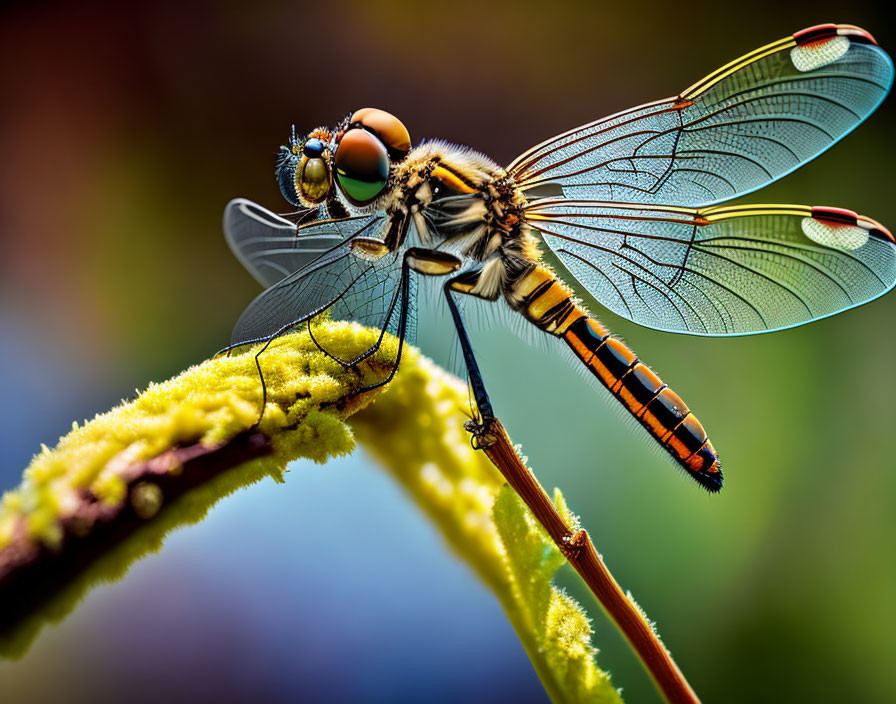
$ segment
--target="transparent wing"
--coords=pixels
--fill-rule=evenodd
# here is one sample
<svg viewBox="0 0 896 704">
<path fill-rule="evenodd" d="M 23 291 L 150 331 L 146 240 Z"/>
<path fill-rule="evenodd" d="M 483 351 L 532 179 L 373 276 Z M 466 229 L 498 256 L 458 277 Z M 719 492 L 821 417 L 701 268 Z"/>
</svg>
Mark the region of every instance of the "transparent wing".
<svg viewBox="0 0 896 704">
<path fill-rule="evenodd" d="M 554 185 L 555 196 L 557 186 L 567 198 L 674 205 L 708 205 L 753 191 L 784 175 L 818 155 L 857 126 L 881 103 L 893 82 L 893 63 L 868 33 L 850 25 L 824 25 L 802 31 L 753 52 L 721 68 L 673 98 L 635 108 L 566 132 L 527 151 L 508 167 L 509 174 L 525 189 Z"/>
<path fill-rule="evenodd" d="M 338 244 L 361 233 L 360 227 L 371 220 L 368 216 L 352 217 L 336 220 L 328 218 L 322 208 L 307 211 L 297 224 L 277 215 L 248 199 L 238 198 L 229 202 L 225 208 L 223 222 L 225 238 L 234 254 L 246 268 L 263 286 L 268 287 L 306 266 Z"/>
<path fill-rule="evenodd" d="M 538 201 L 528 207 L 526 217 L 565 266 L 599 302 L 617 314 L 645 326 L 668 331 L 717 336 L 750 334 L 796 326 L 867 302 L 892 289 L 896 280 L 896 245 L 891 234 L 877 222 L 848 211 L 831 208 L 783 205 L 719 206 L 704 209 L 559 200 Z"/>
<path fill-rule="evenodd" d="M 302 269 L 283 278 L 258 296 L 241 315 L 232 334 L 232 344 L 238 344 L 271 336 L 325 312 L 335 319 L 355 321 L 397 335 L 403 309 L 407 317 L 405 339 L 413 343 L 415 327 L 413 292 L 410 288 L 414 282 L 402 276 L 402 248 L 375 260 L 352 248 L 352 239 L 361 232 L 367 237 L 382 237 L 389 219 L 383 212 L 355 219 L 355 234 L 331 248 Z"/>
</svg>

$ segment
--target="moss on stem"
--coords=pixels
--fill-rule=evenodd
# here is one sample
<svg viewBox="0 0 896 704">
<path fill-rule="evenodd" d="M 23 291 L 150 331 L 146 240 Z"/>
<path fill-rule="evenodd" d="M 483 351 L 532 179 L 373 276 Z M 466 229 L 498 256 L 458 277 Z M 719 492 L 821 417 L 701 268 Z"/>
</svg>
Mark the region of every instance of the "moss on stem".
<svg viewBox="0 0 896 704">
<path fill-rule="evenodd" d="M 502 493 L 503 479 L 485 455 L 472 449 L 463 426 L 468 401 L 465 386 L 407 347 L 400 372 L 387 387 L 359 394 L 364 385 L 385 372 L 377 354 L 355 369 L 347 369 L 322 355 L 306 331 L 278 339 L 262 358 L 269 399 L 263 417 L 255 428 L 262 395 L 252 352 L 209 360 L 164 383 L 152 385 L 138 397 L 73 430 L 52 450 L 44 448 L 27 469 L 20 487 L 5 494 L 0 505 L 0 654 L 20 655 L 46 622 L 62 619 L 92 584 L 121 577 L 135 559 L 160 547 L 167 531 L 201 519 L 216 500 L 267 475 L 280 482 L 288 462 L 301 456 L 321 462 L 354 449 L 356 439 L 384 465 L 443 534 L 450 547 L 473 568 L 495 594 L 510 619 L 549 694 L 556 701 L 621 702 L 608 676 L 595 666 L 589 621 L 580 607 L 550 583 L 562 557 L 522 504 Z M 332 352 L 345 357 L 374 343 L 377 334 L 355 324 L 327 321 L 317 325 L 314 336 Z M 382 358 L 393 358 L 396 341 L 385 339 Z"/>
</svg>

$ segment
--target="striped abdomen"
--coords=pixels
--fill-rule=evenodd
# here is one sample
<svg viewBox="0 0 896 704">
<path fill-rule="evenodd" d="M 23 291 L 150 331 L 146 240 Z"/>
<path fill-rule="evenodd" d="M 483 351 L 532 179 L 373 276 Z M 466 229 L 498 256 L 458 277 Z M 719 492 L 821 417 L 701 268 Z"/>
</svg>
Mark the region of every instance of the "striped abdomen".
<svg viewBox="0 0 896 704">
<path fill-rule="evenodd" d="M 720 491 L 723 479 L 718 457 L 702 425 L 681 399 L 620 340 L 612 335 L 595 319 L 574 302 L 570 290 L 546 268 L 538 265 L 514 283 L 510 301 L 525 317 L 547 332 L 563 338 L 572 350 L 598 379 L 694 479 L 711 492 Z"/>
</svg>

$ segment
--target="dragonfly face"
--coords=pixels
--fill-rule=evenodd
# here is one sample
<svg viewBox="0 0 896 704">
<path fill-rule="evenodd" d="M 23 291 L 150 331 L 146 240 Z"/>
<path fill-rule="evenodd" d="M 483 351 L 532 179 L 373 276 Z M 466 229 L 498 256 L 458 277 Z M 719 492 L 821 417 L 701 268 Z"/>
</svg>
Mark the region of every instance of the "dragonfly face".
<svg viewBox="0 0 896 704">
<path fill-rule="evenodd" d="M 350 206 L 360 207 L 370 203 L 382 193 L 388 183 L 391 164 L 402 160 L 410 149 L 410 137 L 406 128 L 396 117 L 382 110 L 367 108 L 355 112 L 334 129 L 318 128 L 301 140 L 297 138 L 294 131 L 287 146 L 282 147 L 277 166 L 277 179 L 284 197 L 294 205 L 312 208 L 328 200 L 331 204 L 337 195 L 335 186 Z"/>
<path fill-rule="evenodd" d="M 276 175 L 282 194 L 292 205 L 311 208 L 325 201 L 332 188 L 331 149 L 333 139 L 331 133 L 322 127 L 311 132 L 302 141 L 297 138 L 294 131 L 287 146 L 282 146 L 276 169 Z"/>
<path fill-rule="evenodd" d="M 397 117 L 376 109 L 358 110 L 333 129 L 319 129 L 283 148 L 277 177 L 288 201 L 307 207 L 295 223 L 239 198 L 225 210 L 225 234 L 236 255 L 267 289 L 243 313 L 233 333 L 233 345 L 269 340 L 323 313 L 359 322 L 413 341 L 416 306 L 413 293 L 416 276 L 441 277 L 480 414 L 487 419 L 493 412 L 455 300 L 464 295 L 507 304 L 503 307 L 561 341 L 691 476 L 712 492 L 722 487 L 719 459 L 702 425 L 677 394 L 578 302 L 572 291 L 541 259 L 538 237 L 586 290 L 611 311 L 650 328 L 701 335 L 744 335 L 787 328 L 837 313 L 880 296 L 896 284 L 896 239 L 875 220 L 840 208 L 788 205 L 719 205 L 782 177 L 831 146 L 874 111 L 892 86 L 893 64 L 868 33 L 850 25 L 822 25 L 793 34 L 730 63 L 680 93 L 570 130 L 526 151 L 505 168 L 468 149 L 432 140 L 412 149 L 409 134 Z M 380 344 L 341 363 L 351 365 L 376 353 Z"/>
</svg>

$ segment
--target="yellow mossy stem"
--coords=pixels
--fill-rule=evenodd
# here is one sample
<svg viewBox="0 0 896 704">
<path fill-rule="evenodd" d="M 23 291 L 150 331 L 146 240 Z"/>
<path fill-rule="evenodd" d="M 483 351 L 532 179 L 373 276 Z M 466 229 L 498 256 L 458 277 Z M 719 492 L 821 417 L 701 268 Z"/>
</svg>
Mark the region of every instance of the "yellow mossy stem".
<svg viewBox="0 0 896 704">
<path fill-rule="evenodd" d="M 135 559 L 160 547 L 165 534 L 173 528 L 200 520 L 212 505 L 233 491 L 268 476 L 280 482 L 288 462 L 301 456 L 319 461 L 352 451 L 355 439 L 343 420 L 382 392 L 357 393 L 371 378 L 382 378 L 382 369 L 347 370 L 321 353 L 306 331 L 278 339 L 261 357 L 268 389 L 268 402 L 260 427 L 266 445 L 263 456 L 237 466 L 223 465 L 186 491 L 157 496 L 160 506 L 149 513 L 144 500 L 131 494 L 148 466 L 164 457 L 176 457 L 181 448 L 226 448 L 240 436 L 245 436 L 258 419 L 262 395 L 253 350 L 206 361 L 165 382 L 151 385 L 137 398 L 72 429 L 53 450 L 43 449 L 26 469 L 20 486 L 4 494 L 0 506 L 0 655 L 21 655 L 46 621 L 62 619 L 92 584 L 121 577 Z M 333 351 L 351 357 L 352 350 L 365 349 L 377 341 L 378 333 L 351 323 L 324 321 L 316 327 L 315 336 Z M 34 564 L 39 564 L 37 587 L 51 591 L 46 598 L 19 609 L 4 597 L 33 593 Z M 170 488 L 193 480 L 175 460 L 162 469 Z M 383 354 L 394 355 L 396 340 L 385 340 Z M 105 548 L 108 533 L 123 533 Z M 418 354 L 408 351 L 408 366 L 413 366 Z M 134 527 L 134 515 L 148 518 Z"/>
<path fill-rule="evenodd" d="M 158 456 L 170 448 L 190 443 L 219 444 L 250 428 L 256 422 L 261 402 L 261 389 L 253 354 L 237 354 L 204 362 L 163 383 L 152 384 L 134 400 L 101 415 L 61 438 L 55 449 L 39 453 L 26 470 L 22 485 L 5 495 L 0 513 L 0 526 L 6 525 L 17 513 L 28 518 L 30 536 L 54 548 L 59 533 L 52 526 L 70 493 L 86 490 L 107 504 L 123 502 L 125 485 L 117 476 L 132 464 Z M 282 465 L 299 455 L 321 459 L 352 450 L 351 436 L 342 424 L 329 422 L 344 415 L 335 405 L 358 391 L 363 382 L 358 375 L 322 355 L 306 333 L 280 338 L 265 353 L 262 360 L 268 391 L 268 404 L 259 429 L 270 438 Z M 319 324 L 316 335 L 330 347 L 344 353 L 373 344 L 377 334 L 356 324 L 329 322 Z M 296 434 L 290 427 L 311 414 L 313 419 Z M 0 534 L 0 550 L 10 539 L 9 535 Z M 375 394 L 365 394 L 367 402 Z M 311 412 L 327 409 L 325 414 Z"/>
<path fill-rule="evenodd" d="M 233 447 L 256 422 L 262 394 L 252 350 L 204 362 L 163 383 L 153 384 L 135 399 L 71 430 L 55 448 L 36 455 L 21 485 L 0 500 L 0 591 L 2 595 L 4 557 L 26 540 L 51 556 L 90 534 L 93 526 L 75 511 L 90 496 L 102 510 L 139 515 L 139 528 L 122 542 L 93 560 L 43 608 L 10 632 L 0 631 L 0 654 L 21 654 L 45 622 L 62 618 L 93 583 L 119 578 L 136 558 L 159 548 L 166 533 L 178 526 L 200 520 L 214 503 L 233 491 L 268 476 L 280 481 L 289 461 L 303 456 L 319 462 L 353 450 L 356 437 L 390 472 L 441 531 L 450 547 L 472 567 L 499 599 L 553 701 L 621 703 L 606 674 L 595 666 L 589 621 L 583 610 L 550 582 L 563 558 L 484 453 L 474 451 L 463 425 L 469 412 L 465 385 L 436 367 L 412 348 L 405 347 L 400 372 L 387 387 L 359 395 L 359 389 L 384 373 L 383 359 L 394 359 L 396 340 L 387 336 L 379 353 L 358 369 L 346 369 L 321 353 L 306 331 L 279 338 L 261 358 L 269 399 L 259 428 L 269 446 L 267 455 L 221 471 L 172 500 L 165 500 L 164 479 L 186 479 L 194 469 L 176 462 L 157 464 L 183 447 Z M 325 321 L 315 326 L 315 338 L 334 354 L 346 359 L 375 342 L 379 333 L 351 323 Z M 134 470 L 154 463 L 155 474 L 137 475 Z M 558 494 L 561 513 L 568 514 Z"/>
</svg>

